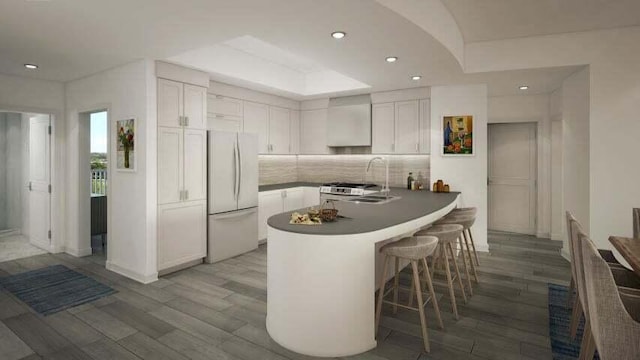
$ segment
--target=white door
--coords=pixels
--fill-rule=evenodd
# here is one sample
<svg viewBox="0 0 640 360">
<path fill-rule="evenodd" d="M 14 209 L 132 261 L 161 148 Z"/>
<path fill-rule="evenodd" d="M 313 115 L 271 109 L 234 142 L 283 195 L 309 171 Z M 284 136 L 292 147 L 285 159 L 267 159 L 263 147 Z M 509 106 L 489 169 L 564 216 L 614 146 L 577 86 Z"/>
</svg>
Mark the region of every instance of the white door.
<svg viewBox="0 0 640 360">
<path fill-rule="evenodd" d="M 185 200 L 191 201 L 196 200 L 207 200 L 207 134 L 205 130 L 200 130 L 184 129 L 184 180 Z"/>
<path fill-rule="evenodd" d="M 237 134 L 226 132 L 210 132 L 209 135 L 209 197 L 209 214 L 225 212 L 237 210 L 238 175 L 239 157 L 237 143 Z"/>
<path fill-rule="evenodd" d="M 258 239 L 262 240 L 267 238 L 267 224 L 268 218 L 276 214 L 283 212 L 283 200 L 281 191 L 273 191 L 259 194 L 259 212 L 258 216 L 259 226 L 259 230 Z"/>
<path fill-rule="evenodd" d="M 50 140 L 49 127 L 50 123 L 49 116 L 39 116 L 30 118 L 29 155 L 29 185 L 30 189 L 29 204 L 29 225 L 30 239 L 31 243 L 42 248 L 49 249 L 50 241 L 49 235 L 50 227 L 50 195 L 49 191 L 50 179 Z"/>
<path fill-rule="evenodd" d="M 270 152 L 276 154 L 290 154 L 290 117 L 289 110 L 287 109 L 276 107 L 270 107 L 269 126 L 269 136 Z"/>
<path fill-rule="evenodd" d="M 267 105 L 244 101 L 244 133 L 253 133 L 258 134 L 258 150 L 260 154 L 269 154 L 269 149 L 268 145 L 269 141 L 269 108 Z"/>
<path fill-rule="evenodd" d="M 258 160 L 258 150 L 257 152 L 258 142 L 256 134 L 238 134 L 238 141 L 237 146 L 239 155 L 238 158 L 239 163 L 238 166 L 239 171 L 238 176 L 238 193 L 237 195 L 238 209 L 243 209 L 258 206 L 259 167 Z"/>
<path fill-rule="evenodd" d="M 243 104 L 242 100 L 226 97 L 219 95 L 214 95 L 212 94 L 207 96 L 208 109 L 207 111 L 212 114 L 216 114 L 220 115 L 242 117 L 243 113 Z"/>
<path fill-rule="evenodd" d="M 208 250 L 207 262 L 211 263 L 223 260 L 254 250 L 258 247 L 258 212 L 256 208 L 252 208 L 240 211 L 222 214 L 210 215 L 208 221 L 209 225 Z"/>
<path fill-rule="evenodd" d="M 537 175 L 536 150 L 536 123 L 521 123 L 519 124 L 493 124 L 489 126 L 489 164 L 488 168 L 489 184 L 488 189 L 489 229 L 529 234 L 534 234 L 536 223 L 536 179 Z"/>
<path fill-rule="evenodd" d="M 382 104 L 374 104 L 372 108 L 372 153 L 376 154 L 385 153 L 391 153 L 395 152 L 395 127 L 394 122 L 395 112 L 394 103 L 386 103 Z"/>
<path fill-rule="evenodd" d="M 207 130 L 216 131 L 239 132 L 243 132 L 243 119 L 240 117 L 236 117 L 223 115 L 213 114 L 209 114 L 207 121 Z"/>
<path fill-rule="evenodd" d="M 187 121 L 186 126 L 191 129 L 197 129 L 202 130 L 206 129 L 207 113 L 207 97 L 206 88 L 187 84 L 184 84 L 184 115 Z"/>
<path fill-rule="evenodd" d="M 290 110 L 290 144 L 291 142 L 290 153 L 293 154 L 300 154 L 300 111 L 296 110 Z"/>
<path fill-rule="evenodd" d="M 206 257 L 207 237 L 207 226 L 206 201 L 195 201 L 193 202 L 162 205 L 158 207 L 158 225 L 157 264 L 158 270 L 162 270 L 188 262 Z"/>
<path fill-rule="evenodd" d="M 179 128 L 158 127 L 158 203 L 163 204 L 180 202 L 182 199 L 181 192 L 183 189 L 183 130 Z"/>
<path fill-rule="evenodd" d="M 180 118 L 183 114 L 183 84 L 178 82 L 164 79 L 158 79 L 157 87 L 158 97 L 157 101 L 158 105 L 158 126 L 173 127 L 180 127 L 181 123 Z"/>
<path fill-rule="evenodd" d="M 411 101 L 395 102 L 395 152 L 404 154 L 419 153 L 419 139 L 420 135 L 419 128 L 419 102 L 416 100 Z"/>
<path fill-rule="evenodd" d="M 305 204 L 304 189 L 302 188 L 296 188 L 284 190 L 283 207 L 283 211 L 292 211 L 298 209 L 304 208 Z"/>
<path fill-rule="evenodd" d="M 330 152 L 327 146 L 327 125 L 328 109 L 317 109 L 315 110 L 309 110 L 301 111 L 300 128 L 300 154 L 329 154 Z"/>
</svg>

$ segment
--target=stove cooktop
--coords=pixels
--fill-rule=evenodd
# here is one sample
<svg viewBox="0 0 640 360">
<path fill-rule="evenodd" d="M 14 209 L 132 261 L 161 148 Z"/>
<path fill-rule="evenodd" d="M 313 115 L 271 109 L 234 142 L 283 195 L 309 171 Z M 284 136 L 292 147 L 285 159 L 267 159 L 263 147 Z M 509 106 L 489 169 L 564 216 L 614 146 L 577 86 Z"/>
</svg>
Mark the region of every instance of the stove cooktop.
<svg viewBox="0 0 640 360">
<path fill-rule="evenodd" d="M 353 188 L 363 188 L 363 189 L 375 187 L 376 186 L 375 184 L 367 183 L 359 183 L 339 182 L 332 182 L 330 183 L 326 183 L 321 185 L 323 186 L 332 187 Z"/>
</svg>

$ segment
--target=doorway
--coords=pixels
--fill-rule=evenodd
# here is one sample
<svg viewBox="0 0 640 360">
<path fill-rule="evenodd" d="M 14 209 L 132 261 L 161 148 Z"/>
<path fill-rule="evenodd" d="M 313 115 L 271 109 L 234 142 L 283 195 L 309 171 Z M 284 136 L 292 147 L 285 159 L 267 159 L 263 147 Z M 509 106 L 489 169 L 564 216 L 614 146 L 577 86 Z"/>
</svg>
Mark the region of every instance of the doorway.
<svg viewBox="0 0 640 360">
<path fill-rule="evenodd" d="M 537 190 L 536 182 L 537 174 L 537 156 L 536 123 L 510 123 L 506 124 L 488 124 L 488 224 L 490 230 L 505 231 L 532 235 L 536 233 Z"/>
<path fill-rule="evenodd" d="M 0 112 L 0 262 L 12 260 L 47 253 L 51 248 L 51 170 L 50 165 L 51 131 L 49 115 L 11 112 Z"/>
<path fill-rule="evenodd" d="M 91 246 L 92 254 L 105 256 L 107 247 L 107 216 L 108 166 L 108 120 L 107 111 L 89 112 L 90 150 L 90 173 L 89 177 L 91 202 L 90 208 L 91 216 Z"/>
</svg>

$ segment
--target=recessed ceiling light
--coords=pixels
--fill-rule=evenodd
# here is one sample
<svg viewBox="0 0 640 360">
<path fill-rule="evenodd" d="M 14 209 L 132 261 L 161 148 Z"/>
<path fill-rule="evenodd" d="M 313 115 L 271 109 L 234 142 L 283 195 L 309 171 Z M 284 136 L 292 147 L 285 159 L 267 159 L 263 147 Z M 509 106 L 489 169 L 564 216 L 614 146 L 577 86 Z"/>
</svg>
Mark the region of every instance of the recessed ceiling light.
<svg viewBox="0 0 640 360">
<path fill-rule="evenodd" d="M 398 59 L 398 58 L 394 56 L 389 56 L 391 57 L 387 57 L 385 60 L 390 63 L 396 62 Z"/>
<path fill-rule="evenodd" d="M 525 85 L 521 85 L 520 87 L 519 85 L 519 90 L 528 90 L 529 88 L 529 86 Z"/>
<path fill-rule="evenodd" d="M 345 37 L 346 35 L 346 33 L 342 31 L 336 31 L 331 34 L 332 37 L 336 39 L 341 39 Z"/>
<path fill-rule="evenodd" d="M 422 79 L 420 78 L 423 78 L 419 75 L 415 75 L 410 78 L 415 81 Z"/>
<path fill-rule="evenodd" d="M 34 64 L 24 64 L 24 67 L 28 69 L 38 69 L 38 66 Z"/>
</svg>

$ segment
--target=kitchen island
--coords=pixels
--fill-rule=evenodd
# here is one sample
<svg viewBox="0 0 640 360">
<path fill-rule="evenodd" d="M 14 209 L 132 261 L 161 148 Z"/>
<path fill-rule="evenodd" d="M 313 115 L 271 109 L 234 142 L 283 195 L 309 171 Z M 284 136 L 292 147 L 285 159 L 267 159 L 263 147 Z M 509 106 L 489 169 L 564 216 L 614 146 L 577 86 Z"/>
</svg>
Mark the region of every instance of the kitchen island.
<svg viewBox="0 0 640 360">
<path fill-rule="evenodd" d="M 372 204 L 341 201 L 335 203 L 341 217 L 337 221 L 320 225 L 289 225 L 290 213 L 283 213 L 268 218 L 268 276 L 267 329 L 271 337 L 283 347 L 301 354 L 328 357 L 346 356 L 361 353 L 376 347 L 374 321 L 377 250 L 384 242 L 410 235 L 418 229 L 439 219 L 456 207 L 460 193 L 434 193 L 427 191 L 410 191 L 402 189 L 391 189 L 391 195 L 400 198 L 384 204 Z"/>
</svg>

